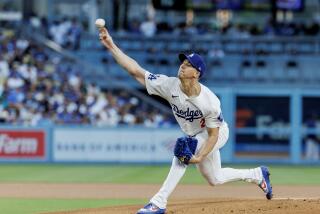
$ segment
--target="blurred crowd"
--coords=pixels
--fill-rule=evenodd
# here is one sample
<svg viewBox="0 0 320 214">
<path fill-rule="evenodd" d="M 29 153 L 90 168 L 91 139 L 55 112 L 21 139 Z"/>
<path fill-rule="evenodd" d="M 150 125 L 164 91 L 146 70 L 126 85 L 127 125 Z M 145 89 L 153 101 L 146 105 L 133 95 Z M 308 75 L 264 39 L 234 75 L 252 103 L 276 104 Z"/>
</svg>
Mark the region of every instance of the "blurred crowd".
<svg viewBox="0 0 320 214">
<path fill-rule="evenodd" d="M 179 23 L 175 25 L 165 22 L 160 22 L 158 23 L 150 18 L 143 21 L 139 21 L 139 19 L 135 19 L 130 22 L 127 27 L 126 31 L 130 33 L 139 34 L 149 37 L 159 34 L 184 35 L 203 35 L 207 34 L 214 35 L 225 35 L 238 38 L 244 38 L 252 36 L 266 35 L 279 36 L 320 36 L 320 23 L 315 20 L 313 21 L 299 23 L 293 22 L 277 23 L 273 23 L 269 20 L 262 26 L 256 24 L 244 23 L 238 23 L 236 24 L 230 23 L 223 26 L 218 26 L 213 24 L 205 23 L 193 24 Z"/>
<path fill-rule="evenodd" d="M 121 124 L 134 125 L 142 125 L 148 127 L 170 126 L 174 123 L 171 116 L 165 114 L 145 103 L 140 99 L 123 90 L 111 90 L 105 91 L 94 84 L 86 84 L 81 77 L 79 70 L 72 62 L 68 62 L 60 56 L 55 55 L 41 46 L 29 40 L 17 37 L 14 32 L 8 31 L 1 31 L 0 36 L 0 123 L 4 123 L 21 125 L 70 124 L 90 124 L 100 126 L 116 126 Z"/>
<path fill-rule="evenodd" d="M 82 30 L 82 26 L 81 25 L 77 20 L 76 18 L 68 19 L 69 18 L 64 18 L 60 21 L 56 20 L 50 25 L 48 34 L 49 38 L 56 42 L 58 44 L 65 48 L 75 50 L 79 49 Z"/>
<path fill-rule="evenodd" d="M 30 18 L 28 20 L 29 24 L 38 32 L 58 44 L 62 47 L 68 49 L 74 50 L 78 50 L 80 46 L 81 35 L 83 31 L 82 25 L 77 18 L 72 18 L 64 17 L 60 19 L 56 19 L 50 22 L 45 18 L 40 18 L 34 14 L 30 14 Z"/>
<path fill-rule="evenodd" d="M 248 23 L 237 23 L 235 24 L 231 22 L 223 26 L 219 26 L 215 24 L 203 23 L 194 24 L 190 23 L 188 24 L 184 22 L 173 24 L 166 22 L 157 22 L 151 18 L 147 18 L 143 20 L 137 18 L 132 20 L 122 29 L 118 30 L 118 33 L 123 34 L 127 34 L 142 35 L 146 37 L 152 37 L 165 34 L 173 36 L 191 36 L 198 35 L 221 36 L 227 36 L 237 38 L 249 38 L 253 36 L 316 36 L 320 36 L 320 23 L 315 20 L 313 21 L 299 23 L 293 22 L 274 23 L 270 20 L 266 21 L 265 25 L 261 25 Z M 31 15 L 29 21 L 32 26 L 37 28 L 50 39 L 65 48 L 73 50 L 78 50 L 80 47 L 81 36 L 85 30 L 84 25 L 76 18 L 71 18 L 65 17 L 60 19 L 56 19 L 50 22 L 46 19 Z M 112 30 L 109 25 L 109 30 Z"/>
</svg>

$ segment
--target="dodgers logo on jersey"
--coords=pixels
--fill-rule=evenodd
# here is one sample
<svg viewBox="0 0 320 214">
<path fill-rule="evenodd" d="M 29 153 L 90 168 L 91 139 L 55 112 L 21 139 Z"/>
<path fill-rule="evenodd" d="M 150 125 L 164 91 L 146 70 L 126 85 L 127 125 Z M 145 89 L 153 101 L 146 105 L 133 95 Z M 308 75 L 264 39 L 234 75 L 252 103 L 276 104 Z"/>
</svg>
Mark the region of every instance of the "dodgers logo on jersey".
<svg viewBox="0 0 320 214">
<path fill-rule="evenodd" d="M 148 77 L 148 79 L 152 81 L 153 80 L 157 79 L 160 75 L 151 74 L 151 72 Z"/>
<path fill-rule="evenodd" d="M 193 123 L 194 119 L 199 119 L 203 117 L 203 115 L 201 111 L 199 110 L 190 110 L 190 108 L 186 108 L 188 109 L 185 111 L 182 110 L 177 107 L 176 105 L 172 104 L 172 109 L 174 112 L 176 116 L 183 118 L 188 121 Z"/>
</svg>

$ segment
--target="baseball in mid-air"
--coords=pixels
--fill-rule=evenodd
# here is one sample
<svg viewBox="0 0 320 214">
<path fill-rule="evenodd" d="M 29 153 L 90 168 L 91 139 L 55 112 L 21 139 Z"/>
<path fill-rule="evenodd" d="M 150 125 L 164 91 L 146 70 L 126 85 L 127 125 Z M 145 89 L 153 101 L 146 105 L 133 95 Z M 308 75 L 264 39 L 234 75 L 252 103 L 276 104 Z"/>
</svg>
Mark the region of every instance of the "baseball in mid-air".
<svg viewBox="0 0 320 214">
<path fill-rule="evenodd" d="M 103 28 L 105 25 L 105 20 L 100 18 L 98 19 L 96 19 L 95 24 L 97 28 Z"/>
</svg>

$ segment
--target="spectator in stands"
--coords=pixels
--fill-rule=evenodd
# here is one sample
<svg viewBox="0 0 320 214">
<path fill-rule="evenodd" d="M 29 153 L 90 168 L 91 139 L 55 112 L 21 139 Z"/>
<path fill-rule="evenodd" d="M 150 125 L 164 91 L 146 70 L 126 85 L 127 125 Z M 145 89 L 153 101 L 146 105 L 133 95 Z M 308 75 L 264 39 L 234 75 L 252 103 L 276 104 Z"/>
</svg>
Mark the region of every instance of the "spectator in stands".
<svg viewBox="0 0 320 214">
<path fill-rule="evenodd" d="M 82 28 L 80 24 L 78 22 L 76 18 L 73 18 L 71 22 L 72 22 L 67 34 L 68 35 L 67 48 L 69 48 L 73 50 L 78 50 L 80 46 L 80 42 L 81 38 Z"/>
<path fill-rule="evenodd" d="M 13 70 L 10 74 L 9 79 L 8 77 L 7 82 L 8 90 L 19 88 L 24 86 L 25 82 L 24 81 L 21 77 L 16 70 Z M 14 67 L 16 67 L 15 65 Z"/>
<path fill-rule="evenodd" d="M 152 37 L 156 34 L 157 28 L 157 26 L 153 18 L 148 17 L 145 21 L 142 22 L 140 26 L 140 30 L 144 36 L 148 37 Z"/>
<path fill-rule="evenodd" d="M 7 61 L 6 61 L 2 55 L 0 55 L 0 96 L 2 95 L 4 91 L 5 83 L 9 75 L 9 65 Z"/>
<path fill-rule="evenodd" d="M 64 39 L 64 32 L 60 22 L 56 20 L 57 21 L 54 21 L 52 25 L 50 27 L 49 31 L 49 35 L 52 40 L 58 44 L 62 46 L 63 45 L 65 40 Z"/>
<path fill-rule="evenodd" d="M 21 125 L 50 125 L 54 123 L 63 124 L 89 124 L 103 126 L 116 126 L 120 124 L 140 125 L 144 125 L 146 118 L 150 115 L 155 116 L 152 112 L 145 115 L 139 110 L 145 108 L 139 100 L 139 99 L 122 90 L 114 90 L 105 92 L 95 84 L 85 84 L 78 70 L 73 64 L 69 65 L 63 58 L 48 54 L 44 48 L 30 41 L 24 39 L 16 38 L 11 34 L 7 34 L 0 38 L 0 98 L 1 102 L 0 109 L 0 123 L 5 123 Z M 157 118 L 163 118 L 160 113 L 156 113 L 160 115 L 156 117 L 158 126 L 163 123 L 169 125 L 175 124 L 166 121 L 162 121 Z"/>
<path fill-rule="evenodd" d="M 49 29 L 49 38 L 53 39 L 53 41 L 65 48 L 66 48 L 74 50 L 78 50 L 80 46 L 80 42 L 82 30 L 82 27 L 76 18 L 70 19 L 69 19 L 65 17 L 62 21 L 55 20 Z"/>
<path fill-rule="evenodd" d="M 319 155 L 320 149 L 319 151 L 320 144 L 319 140 L 316 135 L 316 134 L 311 133 L 313 134 L 308 134 L 306 137 L 305 144 L 306 142 L 306 153 L 305 155 L 306 159 L 311 160 L 315 160 L 315 161 L 319 160 Z M 306 121 L 306 127 L 309 129 L 315 129 L 317 126 L 317 117 L 314 113 L 311 117 L 311 118 Z M 307 130 L 310 131 L 315 131 L 313 130 Z"/>
</svg>

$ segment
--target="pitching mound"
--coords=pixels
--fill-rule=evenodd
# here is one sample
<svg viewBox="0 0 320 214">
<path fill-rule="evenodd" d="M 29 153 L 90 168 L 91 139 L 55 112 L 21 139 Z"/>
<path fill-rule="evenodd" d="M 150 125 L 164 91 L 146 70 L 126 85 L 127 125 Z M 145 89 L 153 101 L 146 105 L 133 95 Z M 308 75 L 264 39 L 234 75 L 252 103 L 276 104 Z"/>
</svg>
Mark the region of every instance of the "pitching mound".
<svg viewBox="0 0 320 214">
<path fill-rule="evenodd" d="M 270 201 L 264 200 L 260 200 L 248 199 L 244 200 L 238 199 L 214 199 L 210 200 L 206 199 L 200 200 L 175 201 L 169 204 L 167 211 L 168 214 L 223 214 L 227 213 L 236 214 L 242 213 L 247 214 L 255 214 L 259 213 L 268 214 L 316 214 L 320 213 L 320 199 L 276 199 Z M 86 209 L 70 212 L 60 212 L 60 214 L 130 214 L 134 214 L 141 206 L 124 206 L 112 207 L 93 209 Z"/>
<path fill-rule="evenodd" d="M 286 213 L 295 214 L 320 214 L 320 186 L 313 185 L 303 186 L 297 186 L 275 185 L 273 187 L 275 198 L 270 201 L 266 199 L 264 194 L 256 185 L 241 183 L 241 185 L 224 185 L 212 187 L 207 185 L 178 185 L 169 200 L 167 212 L 169 214 L 239 214 L 263 213 L 282 214 Z M 36 198 L 85 199 L 143 199 L 146 203 L 159 189 L 161 185 L 145 184 L 147 185 L 135 184 L 53 184 L 36 183 L 22 184 L 17 183 L 15 184 L 0 184 L 0 197 L 23 198 Z M 51 214 L 112 214 L 134 214 L 143 204 L 128 206 L 106 207 L 91 209 L 85 209 L 73 211 L 55 212 L 51 212 Z"/>
</svg>

